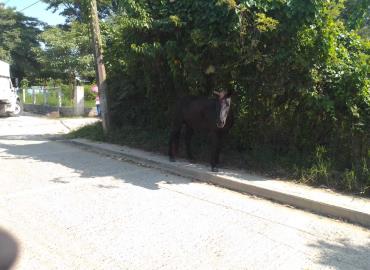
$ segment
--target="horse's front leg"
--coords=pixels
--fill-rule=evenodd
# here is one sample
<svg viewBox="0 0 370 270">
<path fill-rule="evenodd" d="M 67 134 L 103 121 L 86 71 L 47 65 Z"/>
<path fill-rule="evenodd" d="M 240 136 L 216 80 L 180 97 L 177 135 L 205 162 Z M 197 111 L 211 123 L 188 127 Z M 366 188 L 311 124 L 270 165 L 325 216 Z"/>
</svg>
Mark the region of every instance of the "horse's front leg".
<svg viewBox="0 0 370 270">
<path fill-rule="evenodd" d="M 191 127 L 187 126 L 186 125 L 185 136 L 185 142 L 187 158 L 190 160 L 193 160 L 194 158 L 192 154 L 191 147 L 191 141 L 194 131 Z"/>
<path fill-rule="evenodd" d="M 211 135 L 211 159 L 210 163 L 211 165 L 211 169 L 213 172 L 217 172 L 218 171 L 219 157 L 221 149 L 221 133 L 217 132 L 212 132 Z"/>
<path fill-rule="evenodd" d="M 175 162 L 176 160 L 176 158 L 175 158 L 177 154 L 179 146 L 180 135 L 181 131 L 181 127 L 171 131 L 168 151 L 169 159 L 171 162 Z"/>
</svg>

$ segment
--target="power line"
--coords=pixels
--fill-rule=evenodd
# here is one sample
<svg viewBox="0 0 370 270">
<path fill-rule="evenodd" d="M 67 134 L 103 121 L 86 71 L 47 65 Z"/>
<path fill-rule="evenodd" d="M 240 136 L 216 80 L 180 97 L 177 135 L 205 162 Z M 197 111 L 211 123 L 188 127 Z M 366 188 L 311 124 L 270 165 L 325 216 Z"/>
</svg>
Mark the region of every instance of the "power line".
<svg viewBox="0 0 370 270">
<path fill-rule="evenodd" d="M 24 10 L 29 8 L 41 1 L 42 0 L 39 0 L 30 5 L 18 11 L 20 12 L 24 11 Z M 11 0 L 7 0 L 9 1 Z"/>
</svg>

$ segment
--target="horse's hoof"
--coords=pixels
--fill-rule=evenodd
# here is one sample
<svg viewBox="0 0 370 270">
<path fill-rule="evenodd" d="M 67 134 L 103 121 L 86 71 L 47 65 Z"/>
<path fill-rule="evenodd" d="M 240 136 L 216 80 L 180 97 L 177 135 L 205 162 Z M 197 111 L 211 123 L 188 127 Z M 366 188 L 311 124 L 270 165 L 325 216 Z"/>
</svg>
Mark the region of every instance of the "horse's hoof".
<svg viewBox="0 0 370 270">
<path fill-rule="evenodd" d="M 170 156 L 169 161 L 172 162 L 176 162 L 176 159 L 175 158 L 171 158 Z"/>
</svg>

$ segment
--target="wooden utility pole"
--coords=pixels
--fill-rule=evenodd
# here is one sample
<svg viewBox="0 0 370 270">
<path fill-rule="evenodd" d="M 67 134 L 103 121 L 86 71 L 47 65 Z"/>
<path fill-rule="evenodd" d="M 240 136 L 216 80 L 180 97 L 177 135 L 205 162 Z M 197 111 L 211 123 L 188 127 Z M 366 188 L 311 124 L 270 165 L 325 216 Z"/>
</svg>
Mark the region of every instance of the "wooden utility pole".
<svg viewBox="0 0 370 270">
<path fill-rule="evenodd" d="M 99 22 L 97 10 L 97 5 L 96 0 L 89 0 L 90 4 L 90 14 L 91 16 L 90 23 L 92 34 L 95 63 L 97 76 L 99 94 L 102 117 L 103 130 L 106 135 L 109 130 L 110 126 L 110 122 L 109 118 L 107 96 L 107 87 L 105 66 L 103 61 L 103 57 L 102 42 L 100 32 Z"/>
</svg>

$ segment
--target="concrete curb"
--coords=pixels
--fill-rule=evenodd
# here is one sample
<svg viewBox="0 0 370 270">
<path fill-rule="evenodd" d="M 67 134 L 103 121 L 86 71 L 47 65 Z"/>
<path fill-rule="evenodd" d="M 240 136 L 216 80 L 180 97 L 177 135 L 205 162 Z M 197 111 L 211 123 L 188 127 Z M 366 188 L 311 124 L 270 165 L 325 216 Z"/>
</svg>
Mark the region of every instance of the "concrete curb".
<svg viewBox="0 0 370 270">
<path fill-rule="evenodd" d="M 167 161 L 167 157 L 157 154 L 152 153 L 123 146 L 94 142 L 84 139 L 75 139 L 65 141 L 93 152 L 111 155 L 143 166 L 157 168 L 174 174 L 204 182 L 210 183 L 236 191 L 246 193 L 298 208 L 306 210 L 323 215 L 341 219 L 370 228 L 370 200 L 368 199 L 339 194 L 328 190 L 309 187 L 293 183 L 260 177 L 237 171 L 225 171 L 218 173 L 211 173 L 207 167 L 182 161 L 174 163 Z"/>
</svg>

